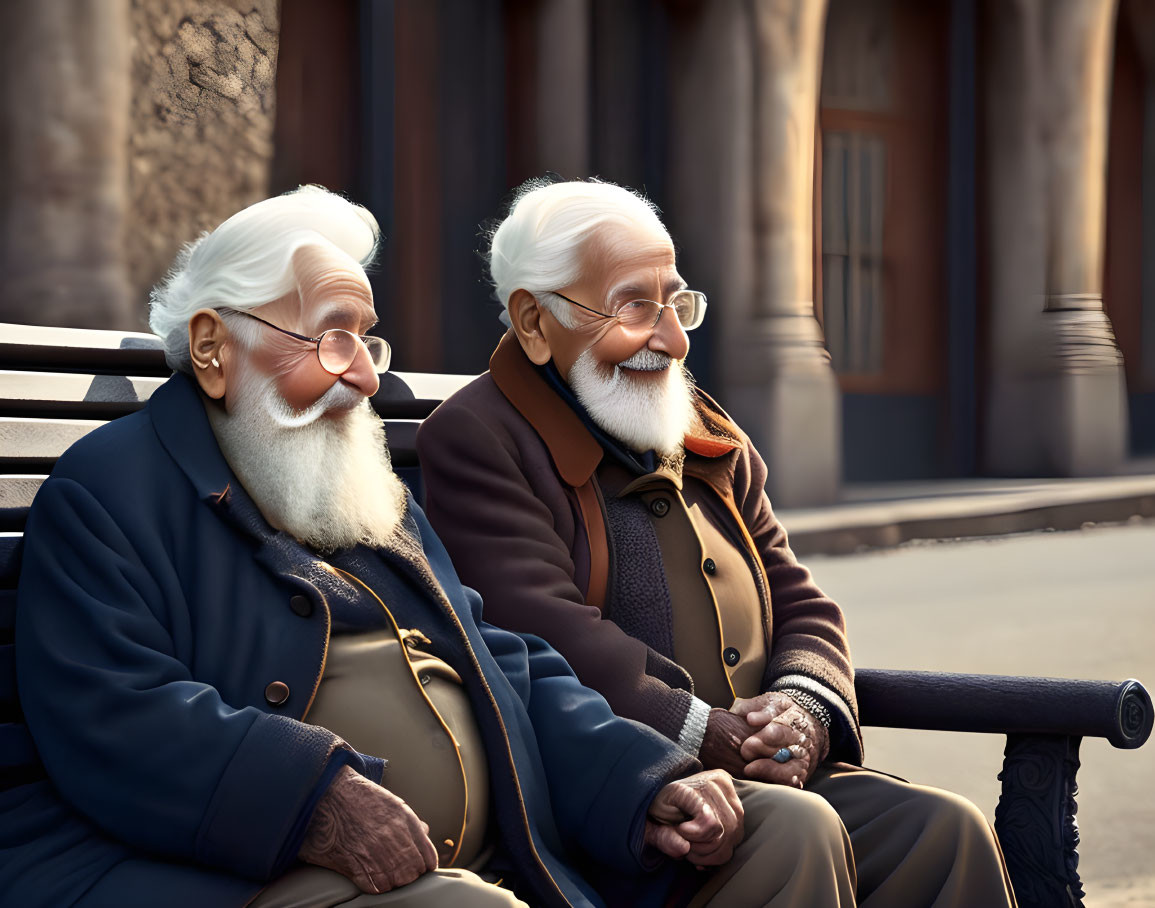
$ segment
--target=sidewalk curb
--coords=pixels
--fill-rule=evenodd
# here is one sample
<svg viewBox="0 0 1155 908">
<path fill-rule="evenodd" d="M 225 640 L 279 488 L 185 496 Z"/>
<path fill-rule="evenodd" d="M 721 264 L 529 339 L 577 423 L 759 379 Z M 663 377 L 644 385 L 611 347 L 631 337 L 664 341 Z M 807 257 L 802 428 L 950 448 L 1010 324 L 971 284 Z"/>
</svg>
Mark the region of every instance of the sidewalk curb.
<svg viewBox="0 0 1155 908">
<path fill-rule="evenodd" d="M 823 510 L 783 511 L 778 514 L 788 533 L 792 550 L 800 556 L 849 554 L 868 549 L 893 547 L 909 541 L 1003 535 L 1042 530 L 1073 530 L 1090 523 L 1122 523 L 1130 520 L 1155 517 L 1155 477 L 1151 477 L 1151 489 L 1137 489 L 1114 495 L 1029 495 L 1030 501 L 972 502 L 950 498 L 933 502 L 919 500 L 843 505 Z"/>
</svg>

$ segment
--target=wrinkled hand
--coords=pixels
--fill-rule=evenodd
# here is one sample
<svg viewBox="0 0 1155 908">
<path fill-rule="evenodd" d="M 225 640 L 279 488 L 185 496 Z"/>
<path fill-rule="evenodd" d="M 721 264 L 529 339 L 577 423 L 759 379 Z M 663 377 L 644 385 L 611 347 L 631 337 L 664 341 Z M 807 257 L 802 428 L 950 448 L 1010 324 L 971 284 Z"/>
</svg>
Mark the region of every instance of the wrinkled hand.
<svg viewBox="0 0 1155 908">
<path fill-rule="evenodd" d="M 765 715 L 765 721 L 760 721 L 755 724 L 759 727 L 797 704 L 789 695 L 778 691 L 770 691 L 749 699 L 737 698 L 729 710 L 739 716 L 745 718 L 752 713 L 760 713 Z"/>
<path fill-rule="evenodd" d="M 745 767 L 746 778 L 802 788 L 829 752 L 829 736 L 826 728 L 807 711 L 786 694 L 770 692 L 751 699 L 735 701 L 731 711 L 744 716 L 750 727 L 758 729 L 745 738 L 740 752 L 748 762 Z M 783 764 L 770 758 L 783 747 L 789 748 L 792 757 Z"/>
<path fill-rule="evenodd" d="M 649 807 L 645 831 L 645 842 L 672 858 L 683 858 L 700 868 L 727 863 L 744 836 L 743 809 L 730 776 L 722 770 L 708 770 L 668 784 L 655 796 Z"/>
<path fill-rule="evenodd" d="M 301 860 L 331 869 L 349 878 L 365 893 L 382 893 L 409 883 L 438 866 L 437 852 L 428 835 L 428 828 L 404 801 L 386 789 L 368 780 L 346 765 L 339 772 L 315 809 L 298 855 Z"/>
<path fill-rule="evenodd" d="M 741 753 L 741 746 L 751 732 L 751 728 L 744 717 L 720 708 L 714 708 L 709 711 L 707 726 L 699 752 L 699 758 L 705 768 L 724 770 L 736 778 L 742 778 L 748 761 Z"/>
</svg>

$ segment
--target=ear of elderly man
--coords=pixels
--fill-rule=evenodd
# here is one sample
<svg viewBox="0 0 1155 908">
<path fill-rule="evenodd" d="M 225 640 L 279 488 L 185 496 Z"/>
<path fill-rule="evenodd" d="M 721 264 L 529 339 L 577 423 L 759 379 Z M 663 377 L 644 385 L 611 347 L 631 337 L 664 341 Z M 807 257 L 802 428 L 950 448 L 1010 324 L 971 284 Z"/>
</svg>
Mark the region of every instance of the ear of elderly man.
<svg viewBox="0 0 1155 908">
<path fill-rule="evenodd" d="M 28 516 L 16 611 L 17 670 L 22 709 L 43 764 L 44 777 L 0 794 L 0 904 L 7 906 L 229 906 L 258 908 L 660 904 L 732 857 L 744 839 L 742 806 L 730 779 L 643 724 L 617 717 L 545 641 L 487 624 L 479 595 L 461 584 L 437 535 L 391 467 L 381 422 L 367 403 L 389 358 L 388 344 L 368 334 L 376 318 L 365 268 L 378 244 L 377 224 L 366 210 L 315 186 L 247 207 L 184 250 L 152 298 L 151 321 L 176 372 L 139 412 L 98 428 L 66 451 L 38 493 Z"/>
<path fill-rule="evenodd" d="M 741 428 L 694 381 L 684 366 L 691 331 L 706 317 L 706 300 L 679 273 L 674 245 L 653 204 L 627 188 L 596 180 L 567 181 L 550 177 L 526 182 L 489 238 L 488 268 L 508 331 L 492 354 L 489 371 L 452 396 L 425 421 L 417 436 L 429 516 L 463 581 L 484 596 L 487 620 L 510 630 L 541 636 L 563 655 L 583 683 L 603 694 L 616 714 L 646 724 L 705 765 L 731 774 L 743 804 L 746 839 L 726 865 L 709 873 L 691 900 L 694 905 L 991 906 L 1016 904 L 1000 847 L 991 827 L 974 805 L 953 794 L 866 769 L 844 615 L 794 556 L 764 490 L 767 468 Z"/>
</svg>

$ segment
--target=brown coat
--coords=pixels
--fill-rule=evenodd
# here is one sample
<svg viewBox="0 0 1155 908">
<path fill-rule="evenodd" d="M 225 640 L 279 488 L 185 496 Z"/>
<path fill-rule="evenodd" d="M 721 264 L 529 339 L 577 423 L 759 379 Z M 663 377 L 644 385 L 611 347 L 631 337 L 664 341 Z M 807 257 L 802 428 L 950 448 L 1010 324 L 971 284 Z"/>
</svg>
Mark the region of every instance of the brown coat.
<svg viewBox="0 0 1155 908">
<path fill-rule="evenodd" d="M 543 637 L 565 656 L 583 683 L 603 693 L 617 714 L 643 722 L 676 740 L 692 701 L 689 674 L 603 616 L 610 560 L 603 495 L 597 476 L 605 451 L 578 416 L 534 369 L 513 334 L 506 334 L 491 359 L 489 371 L 448 399 L 425 421 L 416 438 L 426 490 L 426 513 L 446 547 L 463 582 L 483 594 L 486 620 L 499 626 Z M 841 610 L 817 588 L 808 570 L 798 563 L 763 491 L 767 468 L 744 434 L 712 400 L 698 392 L 698 424 L 687 437 L 683 476 L 706 484 L 712 493 L 702 502 L 710 520 L 727 528 L 730 537 L 743 540 L 759 568 L 767 659 L 763 690 L 788 677 L 821 694 L 849 731 L 835 756 L 854 761 L 862 759 L 851 663 Z"/>
</svg>

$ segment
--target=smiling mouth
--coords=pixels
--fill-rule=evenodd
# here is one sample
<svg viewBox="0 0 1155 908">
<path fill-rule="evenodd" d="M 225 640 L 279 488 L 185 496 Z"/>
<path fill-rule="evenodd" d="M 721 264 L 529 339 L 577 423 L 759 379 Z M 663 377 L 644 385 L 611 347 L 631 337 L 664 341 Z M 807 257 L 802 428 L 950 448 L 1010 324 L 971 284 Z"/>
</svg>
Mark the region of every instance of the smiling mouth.
<svg viewBox="0 0 1155 908">
<path fill-rule="evenodd" d="M 646 374 L 661 374 L 667 371 L 675 361 L 672 357 L 657 351 L 644 349 L 618 363 L 618 368 L 632 373 Z"/>
<path fill-rule="evenodd" d="M 668 362 L 660 365 L 640 367 L 636 366 L 631 366 L 619 365 L 618 368 L 625 372 L 637 374 L 657 374 L 667 371 L 672 363 Z"/>
</svg>

